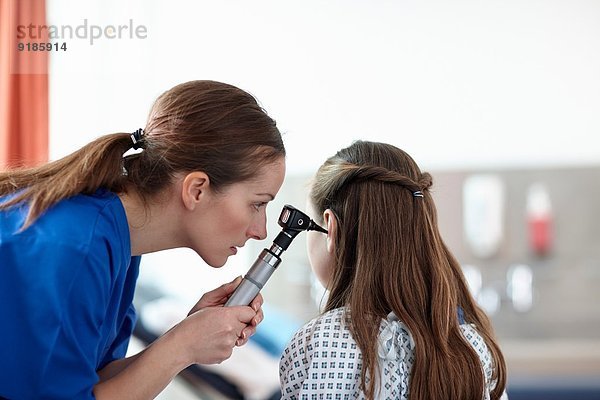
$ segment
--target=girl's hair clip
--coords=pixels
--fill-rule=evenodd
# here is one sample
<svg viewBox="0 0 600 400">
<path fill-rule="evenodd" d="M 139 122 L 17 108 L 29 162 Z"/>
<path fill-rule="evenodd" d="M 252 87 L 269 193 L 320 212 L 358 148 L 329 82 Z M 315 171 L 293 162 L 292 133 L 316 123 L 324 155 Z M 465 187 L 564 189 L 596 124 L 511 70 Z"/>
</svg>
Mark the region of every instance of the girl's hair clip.
<svg viewBox="0 0 600 400">
<path fill-rule="evenodd" d="M 419 197 L 423 198 L 424 196 L 422 192 L 423 191 L 418 190 L 420 191 L 416 191 L 412 193 L 413 195 L 413 197 Z"/>
</svg>

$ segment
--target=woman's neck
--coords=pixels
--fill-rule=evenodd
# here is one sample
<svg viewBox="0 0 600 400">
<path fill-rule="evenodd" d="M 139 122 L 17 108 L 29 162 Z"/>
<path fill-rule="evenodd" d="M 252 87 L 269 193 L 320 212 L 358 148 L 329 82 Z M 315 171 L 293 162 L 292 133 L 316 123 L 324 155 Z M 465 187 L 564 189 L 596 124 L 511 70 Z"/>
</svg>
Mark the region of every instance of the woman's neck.
<svg viewBox="0 0 600 400">
<path fill-rule="evenodd" d="M 183 240 L 178 233 L 178 216 L 170 201 L 161 198 L 157 195 L 157 199 L 152 199 L 146 203 L 142 199 L 135 191 L 129 190 L 118 195 L 124 207 L 126 213 L 130 234 L 131 252 L 132 256 L 135 256 L 162 250 L 184 246 Z"/>
</svg>

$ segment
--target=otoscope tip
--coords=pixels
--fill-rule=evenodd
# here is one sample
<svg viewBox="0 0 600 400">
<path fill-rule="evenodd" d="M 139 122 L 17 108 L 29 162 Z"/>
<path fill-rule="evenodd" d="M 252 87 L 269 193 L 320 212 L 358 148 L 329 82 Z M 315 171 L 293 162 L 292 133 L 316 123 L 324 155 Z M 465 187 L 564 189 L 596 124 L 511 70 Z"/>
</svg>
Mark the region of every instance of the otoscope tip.
<svg viewBox="0 0 600 400">
<path fill-rule="evenodd" d="M 312 230 L 328 234 L 328 231 L 317 224 L 311 219 L 308 227 L 307 230 Z"/>
</svg>

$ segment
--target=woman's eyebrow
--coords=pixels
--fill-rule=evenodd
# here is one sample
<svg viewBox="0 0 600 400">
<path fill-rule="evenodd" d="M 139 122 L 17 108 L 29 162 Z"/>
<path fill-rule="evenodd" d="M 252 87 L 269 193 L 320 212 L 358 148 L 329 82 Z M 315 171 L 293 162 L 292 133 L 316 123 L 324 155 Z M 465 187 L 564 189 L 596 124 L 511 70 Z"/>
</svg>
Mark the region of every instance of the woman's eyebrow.
<svg viewBox="0 0 600 400">
<path fill-rule="evenodd" d="M 256 195 L 261 196 L 267 196 L 271 199 L 269 200 L 274 200 L 275 196 L 269 193 L 256 193 Z"/>
</svg>

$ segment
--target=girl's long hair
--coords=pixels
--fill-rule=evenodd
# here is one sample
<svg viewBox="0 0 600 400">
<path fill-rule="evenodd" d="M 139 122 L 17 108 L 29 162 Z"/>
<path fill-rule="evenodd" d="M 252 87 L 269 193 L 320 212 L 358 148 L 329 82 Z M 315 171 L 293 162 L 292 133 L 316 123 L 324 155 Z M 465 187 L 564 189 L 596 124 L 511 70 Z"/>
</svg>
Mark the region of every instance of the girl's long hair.
<svg viewBox="0 0 600 400">
<path fill-rule="evenodd" d="M 252 178 L 261 165 L 267 164 L 286 155 L 280 132 L 275 123 L 258 104 L 253 96 L 235 86 L 213 81 L 191 81 L 176 86 L 159 96 L 150 111 L 143 138 L 143 151 L 139 154 L 123 158 L 124 153 L 131 148 L 133 143 L 129 133 L 118 133 L 102 136 L 66 157 L 35 168 L 17 169 L 0 172 L 0 196 L 15 193 L 12 198 L 0 204 L 0 210 L 28 201 L 30 207 L 22 229 L 26 229 L 46 210 L 63 199 L 82 193 L 93 193 L 101 187 L 117 193 L 133 189 L 146 202 L 168 185 L 177 173 L 197 171 L 204 171 L 209 177 L 212 189 L 219 190 L 230 184 Z"/>
<path fill-rule="evenodd" d="M 415 358 L 410 377 L 410 400 L 453 399 L 482 400 L 485 386 L 484 373 L 479 356 L 462 335 L 457 314 L 459 307 L 463 309 L 465 321 L 474 325 L 487 344 L 493 359 L 495 386 L 491 394 L 491 399 L 500 399 L 507 381 L 505 362 L 488 318 L 470 294 L 459 264 L 443 242 L 438 229 L 436 211 L 429 189 L 432 183 L 430 174 L 421 172 L 414 160 L 405 152 L 389 144 L 358 141 L 327 160 L 317 173 L 312 186 L 311 200 L 320 216 L 327 209 L 331 209 L 338 219 L 338 232 L 336 236 L 335 265 L 329 288 L 330 292 L 325 311 L 346 306 L 352 318 L 347 318 L 351 331 L 362 353 L 361 388 L 369 399 L 374 399 L 377 375 L 377 347 L 380 322 L 392 311 L 409 328 L 415 343 Z M 423 197 L 412 195 L 421 190 Z"/>
</svg>

